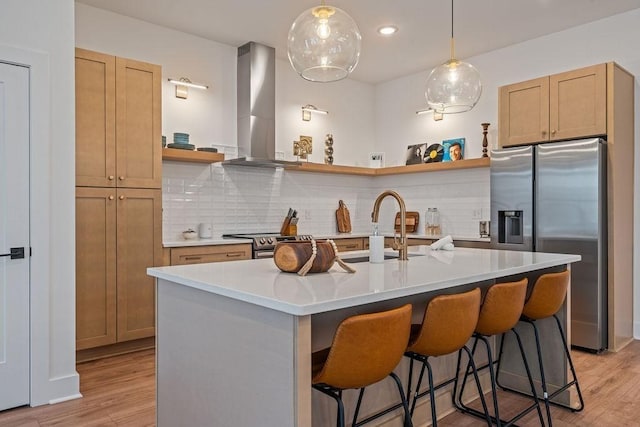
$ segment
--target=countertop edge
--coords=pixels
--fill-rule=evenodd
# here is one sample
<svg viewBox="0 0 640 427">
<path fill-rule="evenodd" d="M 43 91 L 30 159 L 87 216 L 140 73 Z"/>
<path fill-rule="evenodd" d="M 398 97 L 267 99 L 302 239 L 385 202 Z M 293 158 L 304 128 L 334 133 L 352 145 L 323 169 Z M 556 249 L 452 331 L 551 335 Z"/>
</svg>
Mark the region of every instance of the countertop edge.
<svg viewBox="0 0 640 427">
<path fill-rule="evenodd" d="M 397 298 L 444 289 L 456 286 L 488 280 L 572 263 L 582 260 L 579 255 L 555 254 L 554 259 L 538 262 L 533 265 L 521 265 L 455 279 L 422 284 L 348 298 L 311 304 L 298 304 L 282 301 L 216 284 L 211 282 L 206 283 L 202 281 L 194 280 L 182 276 L 179 270 L 190 266 L 167 267 L 156 267 L 147 269 L 147 274 L 160 279 L 245 302 L 297 316 L 311 315 L 333 310 Z M 469 249 L 476 251 L 486 251 L 483 249 Z M 356 254 L 368 251 L 353 251 Z M 387 264 L 398 260 L 387 260 Z M 250 260 L 237 262 L 256 262 Z"/>
</svg>

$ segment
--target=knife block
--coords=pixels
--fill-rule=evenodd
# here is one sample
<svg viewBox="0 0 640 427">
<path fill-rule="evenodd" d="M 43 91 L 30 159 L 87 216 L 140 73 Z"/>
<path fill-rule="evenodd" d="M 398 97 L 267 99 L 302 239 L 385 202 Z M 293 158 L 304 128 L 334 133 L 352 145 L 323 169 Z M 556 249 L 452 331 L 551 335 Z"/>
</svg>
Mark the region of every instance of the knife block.
<svg viewBox="0 0 640 427">
<path fill-rule="evenodd" d="M 297 225 L 293 224 L 289 224 L 282 228 L 281 233 L 284 236 L 293 236 L 297 235 Z"/>
</svg>

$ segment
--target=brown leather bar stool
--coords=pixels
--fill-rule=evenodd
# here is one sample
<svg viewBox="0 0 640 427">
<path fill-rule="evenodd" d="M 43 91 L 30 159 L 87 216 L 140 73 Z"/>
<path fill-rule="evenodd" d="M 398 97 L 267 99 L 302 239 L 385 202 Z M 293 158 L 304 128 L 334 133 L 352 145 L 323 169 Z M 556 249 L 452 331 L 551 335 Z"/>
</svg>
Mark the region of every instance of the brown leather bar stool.
<svg viewBox="0 0 640 427">
<path fill-rule="evenodd" d="M 401 382 L 393 370 L 399 364 L 407 345 L 410 333 L 412 306 L 408 304 L 398 308 L 382 312 L 352 316 L 342 321 L 338 327 L 330 347 L 312 354 L 312 387 L 335 399 L 338 405 L 337 426 L 345 427 L 344 408 L 342 400 L 342 391 L 346 389 L 361 389 L 353 420 L 353 426 L 356 423 L 364 388 L 380 381 L 389 376 L 395 380 L 404 410 L 404 427 L 412 427 L 411 418 Z"/>
<path fill-rule="evenodd" d="M 545 404 L 548 422 L 548 426 L 552 426 L 550 404 L 570 409 L 575 412 L 581 411 L 584 407 L 584 402 L 570 353 L 562 326 L 557 314 L 565 301 L 570 279 L 570 270 L 564 272 L 543 274 L 536 281 L 530 295 L 525 304 L 520 320 L 531 325 L 534 331 L 538 361 L 541 376 L 542 398 Z M 554 318 L 563 343 L 563 348 L 569 364 L 573 379 L 549 395 L 544 370 L 539 332 L 535 321 L 550 318 Z M 575 408 L 564 404 L 551 401 L 554 397 L 575 385 L 580 404 Z M 500 385 L 505 390 L 515 391 L 504 387 Z"/>
<path fill-rule="evenodd" d="M 492 399 L 493 397 L 494 415 L 490 418 L 499 426 L 510 426 L 534 409 L 537 410 L 541 425 L 544 425 L 544 419 L 539 402 L 535 395 L 535 388 L 520 336 L 514 328 L 521 315 L 525 300 L 528 280 L 524 277 L 521 281 L 495 284 L 488 289 L 483 301 L 474 335 L 475 340 L 471 352 L 475 354 L 478 342 L 482 341 L 485 345 L 488 361 L 486 365 L 482 366 L 478 370 L 488 368 L 490 373 Z M 496 335 L 502 335 L 510 331 L 514 332 L 517 341 L 533 396 L 533 403 L 506 422 L 500 418 L 494 364 L 498 363 L 498 371 L 500 360 L 494 361 L 488 337 Z M 469 373 L 469 366 L 468 364 L 457 400 L 453 400 L 458 409 L 465 413 L 485 418 L 485 414 L 462 403 L 462 396 Z"/>
<path fill-rule="evenodd" d="M 492 425 L 479 382 L 475 365 L 470 351 L 466 346 L 476 327 L 479 315 L 481 299 L 481 292 L 478 287 L 470 291 L 458 294 L 437 296 L 427 304 L 422 323 L 412 325 L 410 339 L 405 356 L 410 358 L 409 376 L 406 395 L 410 396 L 414 360 L 422 363 L 411 406 L 411 414 L 413 415 L 417 400 L 429 394 L 433 427 L 437 427 L 437 418 L 435 402 L 435 391 L 454 382 L 452 396 L 455 400 L 460 368 L 460 357 L 463 350 L 467 353 L 485 412 L 488 425 Z M 428 359 L 449 354 L 458 352 L 458 362 L 455 376 L 434 386 L 432 369 Z M 426 367 L 428 377 L 429 389 L 419 393 Z"/>
</svg>

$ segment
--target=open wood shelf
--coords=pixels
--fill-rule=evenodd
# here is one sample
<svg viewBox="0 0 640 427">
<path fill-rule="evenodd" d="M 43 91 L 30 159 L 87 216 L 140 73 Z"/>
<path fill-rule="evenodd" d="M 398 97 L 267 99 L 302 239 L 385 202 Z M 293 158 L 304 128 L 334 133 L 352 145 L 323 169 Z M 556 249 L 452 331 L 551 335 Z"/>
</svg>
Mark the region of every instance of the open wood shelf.
<svg viewBox="0 0 640 427">
<path fill-rule="evenodd" d="M 163 148 L 162 153 L 162 159 L 165 160 L 201 163 L 212 163 L 224 161 L 224 154 L 201 151 L 197 151 L 169 148 Z"/>
<path fill-rule="evenodd" d="M 484 158 L 469 159 L 452 162 L 442 162 L 390 167 L 376 168 L 349 166 L 330 165 L 315 163 L 303 163 L 299 166 L 287 169 L 294 171 L 324 173 L 343 174 L 367 176 L 379 176 L 438 171 L 490 167 L 490 159 L 486 157 Z"/>
</svg>

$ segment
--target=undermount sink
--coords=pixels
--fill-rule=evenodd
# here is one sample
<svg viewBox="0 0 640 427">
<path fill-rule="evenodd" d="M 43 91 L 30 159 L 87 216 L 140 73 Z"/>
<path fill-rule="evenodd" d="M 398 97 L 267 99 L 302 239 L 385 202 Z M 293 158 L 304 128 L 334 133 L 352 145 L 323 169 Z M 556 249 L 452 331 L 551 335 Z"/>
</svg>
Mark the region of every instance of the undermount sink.
<svg viewBox="0 0 640 427">
<path fill-rule="evenodd" d="M 347 263 L 356 263 L 369 262 L 369 255 L 365 255 L 365 256 L 354 257 L 348 258 L 342 258 L 343 261 Z M 399 255 L 395 254 L 385 254 L 383 259 L 397 259 Z M 409 253 L 407 257 L 421 256 L 425 256 L 422 254 L 413 254 Z"/>
</svg>

